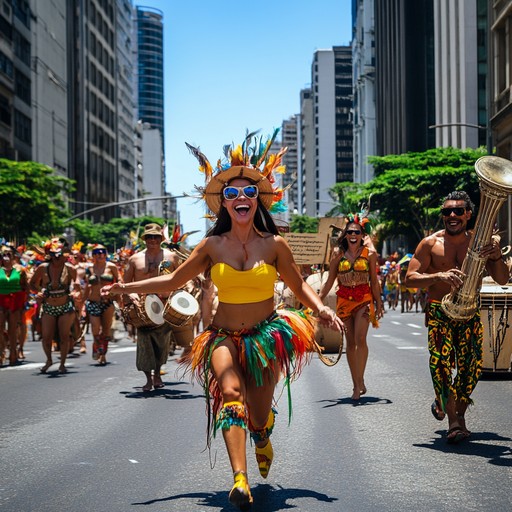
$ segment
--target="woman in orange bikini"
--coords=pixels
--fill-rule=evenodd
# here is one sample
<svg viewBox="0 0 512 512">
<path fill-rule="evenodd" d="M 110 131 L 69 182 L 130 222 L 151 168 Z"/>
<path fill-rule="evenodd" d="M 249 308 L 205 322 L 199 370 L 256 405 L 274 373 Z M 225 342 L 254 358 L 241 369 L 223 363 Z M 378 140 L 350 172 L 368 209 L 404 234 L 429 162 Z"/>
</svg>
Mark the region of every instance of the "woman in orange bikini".
<svg viewBox="0 0 512 512">
<path fill-rule="evenodd" d="M 364 374 L 368 357 L 367 334 L 370 321 L 375 328 L 384 312 L 379 281 L 377 275 L 377 255 L 375 251 L 364 245 L 363 239 L 371 230 L 369 218 L 348 214 L 348 223 L 339 240 L 339 250 L 333 257 L 330 264 L 329 275 L 319 294 L 322 299 L 327 296 L 337 278 L 338 286 L 337 293 L 337 314 L 346 325 L 347 358 L 353 382 L 353 389 L 352 400 L 359 400 L 367 391 L 364 379 Z"/>
<path fill-rule="evenodd" d="M 107 364 L 106 355 L 108 348 L 108 344 L 111 339 L 112 331 L 112 324 L 115 310 L 113 302 L 106 297 L 102 297 L 100 293 L 101 287 L 108 283 L 113 283 L 119 281 L 118 269 L 114 263 L 107 261 L 107 250 L 103 245 L 95 244 L 92 249 L 93 265 L 86 268 L 85 275 L 86 288 L 85 289 L 85 307 L 89 317 L 93 338 L 93 345 L 92 358 L 98 361 L 98 364 L 103 366 Z"/>
<path fill-rule="evenodd" d="M 317 294 L 303 280 L 286 241 L 280 236 L 269 212 L 281 193 L 273 188 L 275 170 L 285 171 L 280 162 L 284 151 L 276 155 L 269 155 L 270 147 L 278 131 L 265 143 L 258 139 L 250 149 L 252 135 L 248 135 L 242 146 L 228 148 L 225 165 L 218 161 L 216 173 L 206 158 L 198 149 L 187 145 L 200 162 L 200 168 L 206 175 L 206 186 L 201 191 L 209 209 L 217 218 L 216 223 L 183 264 L 173 273 L 142 281 L 105 287 L 101 293 L 159 293 L 178 289 L 201 273 L 209 275 L 218 289 L 219 304 L 211 325 L 195 339 L 187 361 L 193 374 L 202 383 L 207 398 L 208 416 L 208 446 L 215 432 L 222 431 L 234 477 L 234 484 L 229 495 L 230 502 L 242 510 L 250 509 L 252 498 L 247 478 L 246 435 L 248 429 L 253 439 L 259 471 L 263 478 L 267 477 L 273 457 L 273 449 L 269 438 L 274 425 L 274 391 L 281 374 L 285 376 L 286 385 L 297 376 L 314 348 L 314 328 L 310 313 L 293 310 L 274 310 L 274 286 L 278 273 L 300 301 L 312 310 L 323 324 L 340 331 L 342 325 L 334 311 L 323 305 Z"/>
</svg>

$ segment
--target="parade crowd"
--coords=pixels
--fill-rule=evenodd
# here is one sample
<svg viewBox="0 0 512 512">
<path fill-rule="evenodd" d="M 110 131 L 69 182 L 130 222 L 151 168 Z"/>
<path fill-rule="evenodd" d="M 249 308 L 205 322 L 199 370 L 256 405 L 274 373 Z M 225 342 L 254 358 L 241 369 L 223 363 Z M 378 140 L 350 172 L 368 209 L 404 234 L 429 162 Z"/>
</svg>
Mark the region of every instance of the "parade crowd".
<svg viewBox="0 0 512 512">
<path fill-rule="evenodd" d="M 281 161 L 285 149 L 276 155 L 269 152 L 277 132 L 265 142 L 248 133 L 243 145 L 225 147 L 225 162 L 213 167 L 199 149 L 187 144 L 205 176 L 205 187 L 197 187 L 216 222 L 191 252 L 179 243 L 179 226 L 170 238 L 165 226 L 150 222 L 143 227 L 141 250 L 121 249 L 112 254 L 100 243 L 69 245 L 65 238 L 54 237 L 36 247 L 14 247 L 4 240 L 1 246 L 0 287 L 0 355 L 2 365 L 22 365 L 28 331 L 41 340 L 46 359 L 39 372 L 47 373 L 59 352 L 58 374 L 66 374 L 66 358 L 72 352 L 89 353 L 100 367 L 107 364 L 114 317 L 123 321 L 128 334 L 136 343 L 136 368 L 144 375 L 143 394 L 165 387 L 160 375 L 170 353 L 181 347 L 179 365 L 203 386 L 208 420 L 207 446 L 218 431 L 223 436 L 234 479 L 228 501 L 241 510 L 249 510 L 253 501 L 249 484 L 246 444 L 251 437 L 260 477 L 267 478 L 275 454 L 271 440 L 277 414 L 275 390 L 281 378 L 286 388 L 291 412 L 291 384 L 315 352 L 323 353 L 316 339 L 319 328 L 331 329 L 344 349 L 353 384 L 351 399 L 357 403 L 367 391 L 365 372 L 369 354 L 367 335 L 369 328 L 378 328 L 386 310 L 424 311 L 428 333 L 429 365 L 433 386 L 432 414 L 439 420 L 448 419 L 446 442 L 453 445 L 471 437 L 465 414 L 482 370 L 483 327 L 477 306 L 463 321 L 449 316 L 441 304 L 445 297 L 461 288 L 466 278 L 461 269 L 470 250 L 471 232 L 467 226 L 476 208 L 463 190 L 447 194 L 440 208 L 444 228 L 424 238 L 413 253 L 395 254 L 386 260 L 379 258 L 370 236 L 373 224 L 367 210 L 345 215 L 345 224 L 331 240 L 330 264 L 316 267 L 321 276 L 316 287 L 311 283 L 312 268 L 299 267 L 285 238 L 280 233 L 270 213 L 280 211 L 283 194 L 273 175 L 284 171 Z M 472 258 L 484 262 L 486 274 L 501 286 L 509 282 L 510 270 L 504 259 L 499 236 L 495 233 L 490 241 L 472 251 Z M 88 328 L 93 337 L 92 347 L 86 347 L 84 332 Z M 290 290 L 290 303 L 283 305 L 284 289 Z M 334 305 L 327 305 L 335 289 Z"/>
</svg>

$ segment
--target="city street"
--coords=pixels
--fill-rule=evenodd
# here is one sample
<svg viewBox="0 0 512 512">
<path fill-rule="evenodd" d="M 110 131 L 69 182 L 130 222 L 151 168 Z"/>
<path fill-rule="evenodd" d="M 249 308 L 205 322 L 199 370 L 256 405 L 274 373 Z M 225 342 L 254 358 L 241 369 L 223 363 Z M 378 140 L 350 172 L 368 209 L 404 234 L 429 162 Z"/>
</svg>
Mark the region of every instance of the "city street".
<svg viewBox="0 0 512 512">
<path fill-rule="evenodd" d="M 512 510 L 512 380 L 491 375 L 480 382 L 473 396 L 475 404 L 467 413 L 467 424 L 472 433 L 470 440 L 453 447 L 443 439 L 448 423 L 435 421 L 430 411 L 433 394 L 427 362 L 426 335 L 422 314 L 387 311 L 379 329 L 369 329 L 370 353 L 366 376 L 368 392 L 358 404 L 350 400 L 352 386 L 345 357 L 334 367 L 326 367 L 316 357 L 292 386 L 293 414 L 289 425 L 287 393 L 277 394 L 279 412 L 273 436 L 275 459 L 267 481 L 260 478 L 252 449 L 248 442 L 249 478 L 254 498 L 253 512 L 292 510 L 314 512 L 460 511 L 499 512 Z M 235 509 L 226 501 L 232 480 L 222 438 L 215 438 L 210 452 L 206 447 L 206 418 L 202 389 L 177 373 L 179 352 L 166 364 L 165 388 L 145 394 L 140 390 L 146 379 L 135 369 L 135 346 L 122 330 L 117 332 L 118 341 L 109 347 L 107 367 L 100 367 L 91 358 L 91 338 L 88 334 L 88 354 L 69 358 L 67 375 L 59 375 L 56 363 L 45 376 L 38 371 L 45 361 L 40 342 L 26 341 L 26 360 L 21 366 L 0 368 L 1 401 L 0 430 L 0 510 L 8 512 L 148 512 L 173 511 L 228 512 Z"/>
</svg>

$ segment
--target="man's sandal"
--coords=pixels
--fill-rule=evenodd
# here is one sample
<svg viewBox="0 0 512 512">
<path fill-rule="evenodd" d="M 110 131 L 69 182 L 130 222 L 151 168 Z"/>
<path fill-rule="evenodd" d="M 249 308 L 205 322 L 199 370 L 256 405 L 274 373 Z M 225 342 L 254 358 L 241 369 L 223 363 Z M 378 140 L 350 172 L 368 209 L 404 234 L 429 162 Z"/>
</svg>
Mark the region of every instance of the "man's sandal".
<svg viewBox="0 0 512 512">
<path fill-rule="evenodd" d="M 448 444 L 457 444 L 462 441 L 468 438 L 469 434 L 460 426 L 456 426 L 451 428 L 447 431 L 446 438 Z"/>
<path fill-rule="evenodd" d="M 229 499 L 230 503 L 238 508 L 242 511 L 250 511 L 253 500 L 250 490 L 246 473 L 243 471 L 236 471 L 234 474 L 234 484 L 229 494 Z"/>
</svg>

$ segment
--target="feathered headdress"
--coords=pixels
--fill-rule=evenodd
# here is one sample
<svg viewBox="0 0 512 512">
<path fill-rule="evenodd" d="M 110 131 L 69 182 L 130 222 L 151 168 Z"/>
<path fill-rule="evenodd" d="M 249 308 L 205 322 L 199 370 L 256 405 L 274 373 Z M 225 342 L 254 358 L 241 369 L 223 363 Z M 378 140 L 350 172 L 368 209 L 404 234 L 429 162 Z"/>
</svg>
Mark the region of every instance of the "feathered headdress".
<svg viewBox="0 0 512 512">
<path fill-rule="evenodd" d="M 275 174 L 283 174 L 286 170 L 281 161 L 288 148 L 281 148 L 278 153 L 269 153 L 279 131 L 278 127 L 265 141 L 262 137 L 256 137 L 258 132 L 247 132 L 243 143 L 237 146 L 231 145 L 225 145 L 223 149 L 225 161 L 218 160 L 215 169 L 199 148 L 185 143 L 190 152 L 196 157 L 199 163 L 199 170 L 205 174 L 205 187 L 196 186 L 211 212 L 217 215 L 220 211 L 222 199 L 221 194 L 224 187 L 232 180 L 236 178 L 246 178 L 258 186 L 260 199 L 264 207 L 272 213 L 285 211 L 286 207 L 283 202 L 283 189 L 276 185 Z"/>
</svg>

